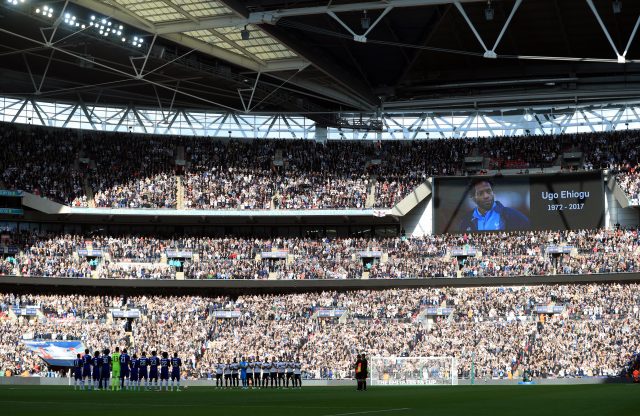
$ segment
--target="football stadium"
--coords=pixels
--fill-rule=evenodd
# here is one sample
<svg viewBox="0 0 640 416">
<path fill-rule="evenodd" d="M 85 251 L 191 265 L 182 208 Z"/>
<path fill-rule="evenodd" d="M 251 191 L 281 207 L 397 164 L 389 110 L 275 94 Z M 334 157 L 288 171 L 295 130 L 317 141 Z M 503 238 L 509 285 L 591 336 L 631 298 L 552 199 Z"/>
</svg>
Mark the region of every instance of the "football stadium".
<svg viewBox="0 0 640 416">
<path fill-rule="evenodd" d="M 516 414 L 637 415 L 640 386 L 640 43 L 640 0 L 115 0 L 2 0 L 0 15 L 0 415 L 91 415 L 235 414 L 333 416 L 511 415 Z"/>
</svg>

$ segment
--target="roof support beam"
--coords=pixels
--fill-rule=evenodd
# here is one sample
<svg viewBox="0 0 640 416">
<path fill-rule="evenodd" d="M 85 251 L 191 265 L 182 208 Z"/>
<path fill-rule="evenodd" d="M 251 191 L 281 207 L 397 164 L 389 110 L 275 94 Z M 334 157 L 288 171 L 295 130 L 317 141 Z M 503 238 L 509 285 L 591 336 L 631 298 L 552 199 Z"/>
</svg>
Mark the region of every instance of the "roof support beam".
<svg viewBox="0 0 640 416">
<path fill-rule="evenodd" d="M 171 33 L 164 33 L 156 30 L 156 26 L 135 15 L 119 7 L 108 5 L 104 3 L 93 0 L 71 0 L 71 2 L 90 9 L 96 12 L 110 17 L 123 23 L 147 32 L 153 34 L 157 34 L 164 38 L 183 45 L 189 48 L 218 58 L 226 61 L 232 64 L 258 72 L 259 71 L 265 73 L 276 71 L 295 70 L 306 67 L 309 63 L 303 59 L 290 59 L 263 64 L 221 48 L 209 43 L 204 42 L 178 32 L 183 31 L 171 31 Z M 193 25 L 196 23 L 190 22 L 189 25 Z"/>
<path fill-rule="evenodd" d="M 83 56 L 71 51 L 63 49 L 52 44 L 48 45 L 44 42 L 27 37 L 2 28 L 0 28 L 0 32 L 9 35 L 44 46 L 48 46 L 51 50 L 52 55 L 54 51 L 73 57 L 82 61 L 86 61 L 91 62 L 95 65 L 116 74 L 124 76 L 129 78 L 138 79 L 137 76 L 100 62 L 94 62 Z M 215 106 L 235 111 L 236 109 L 220 103 L 215 102 L 203 97 L 185 92 L 173 88 L 158 82 L 143 78 L 140 79 L 149 84 L 184 95 Z"/>
<path fill-rule="evenodd" d="M 495 51 L 498 46 L 508 27 L 515 13 L 521 4 L 523 0 L 516 0 L 516 1 L 495 42 L 491 50 L 488 49 L 484 42 L 482 38 L 476 29 L 475 26 L 466 13 L 460 1 L 461 0 L 457 0 L 453 2 L 478 40 L 484 50 L 484 58 L 497 58 L 497 55 Z"/>
<path fill-rule="evenodd" d="M 585 0 L 591 9 L 602 29 L 605 35 L 616 55 L 619 63 L 624 63 L 625 59 L 619 52 L 614 42 L 609 33 L 609 32 L 601 18 L 592 0 Z"/>
<path fill-rule="evenodd" d="M 618 63 L 627 63 L 626 56 L 629 49 L 640 25 L 640 15 L 637 19 L 631 34 L 626 45 L 625 49 L 622 54 L 618 50 L 607 28 L 601 18 L 599 13 L 596 8 L 592 0 L 586 0 L 587 3 L 595 16 L 612 48 L 616 54 Z"/>
<path fill-rule="evenodd" d="M 255 12 L 249 13 L 247 17 L 235 15 L 230 15 L 201 19 L 198 23 L 188 22 L 181 22 L 156 25 L 156 33 L 162 34 L 229 27 L 234 27 L 249 24 L 275 24 L 282 18 L 302 16 L 370 10 L 380 10 L 398 8 L 432 6 L 457 2 L 464 3 L 475 3 L 482 2 L 486 0 L 389 0 L 387 1 L 373 1 L 369 2 L 310 7 L 294 8 L 279 10 Z"/>
</svg>

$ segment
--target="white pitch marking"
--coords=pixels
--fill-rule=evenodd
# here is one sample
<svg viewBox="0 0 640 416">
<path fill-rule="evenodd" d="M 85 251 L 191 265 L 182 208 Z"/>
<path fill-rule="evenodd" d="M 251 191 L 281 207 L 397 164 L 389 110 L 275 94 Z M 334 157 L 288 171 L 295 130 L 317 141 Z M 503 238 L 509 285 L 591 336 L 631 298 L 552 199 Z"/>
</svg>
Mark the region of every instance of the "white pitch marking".
<svg viewBox="0 0 640 416">
<path fill-rule="evenodd" d="M 403 411 L 410 410 L 410 408 L 398 408 L 394 409 L 386 409 L 382 410 L 366 411 L 357 412 L 343 413 L 338 414 L 322 415 L 325 416 L 340 416 L 355 415 L 366 414 L 379 413 L 386 412 L 399 411 Z"/>
</svg>

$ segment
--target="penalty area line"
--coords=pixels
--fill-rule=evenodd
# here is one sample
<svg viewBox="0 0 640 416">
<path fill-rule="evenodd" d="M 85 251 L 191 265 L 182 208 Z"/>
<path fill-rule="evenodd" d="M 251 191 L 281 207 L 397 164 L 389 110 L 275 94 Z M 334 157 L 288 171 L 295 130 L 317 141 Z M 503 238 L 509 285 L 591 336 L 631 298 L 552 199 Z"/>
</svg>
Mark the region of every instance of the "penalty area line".
<svg viewBox="0 0 640 416">
<path fill-rule="evenodd" d="M 338 416 L 357 415 L 368 414 L 379 413 L 397 411 L 404 411 L 411 410 L 411 408 L 396 408 L 394 409 L 385 409 L 381 410 L 365 411 L 356 412 L 344 413 L 335 414 L 321 415 L 324 416 Z"/>
</svg>

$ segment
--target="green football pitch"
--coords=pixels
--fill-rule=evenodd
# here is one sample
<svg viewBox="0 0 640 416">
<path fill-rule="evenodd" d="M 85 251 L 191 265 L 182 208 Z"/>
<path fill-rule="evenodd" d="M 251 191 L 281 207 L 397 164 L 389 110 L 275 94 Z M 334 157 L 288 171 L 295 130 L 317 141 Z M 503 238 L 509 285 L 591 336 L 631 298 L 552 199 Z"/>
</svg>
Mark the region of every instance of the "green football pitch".
<svg viewBox="0 0 640 416">
<path fill-rule="evenodd" d="M 298 390 L 218 390 L 210 388 L 192 388 L 178 392 L 142 391 L 138 392 L 78 391 L 63 387 L 34 387 L 0 386 L 0 415 L 11 416 L 43 414 L 48 416 L 81 414 L 90 416 L 121 415 L 188 416 L 192 415 L 325 416 L 397 416 L 437 415 L 447 416 L 506 415 L 582 415 L 640 415 L 640 385 L 626 384 L 608 384 L 603 385 L 545 386 L 469 386 L 447 387 L 371 387 L 365 392 L 357 392 L 355 388 L 337 387 L 311 387 Z"/>
</svg>

